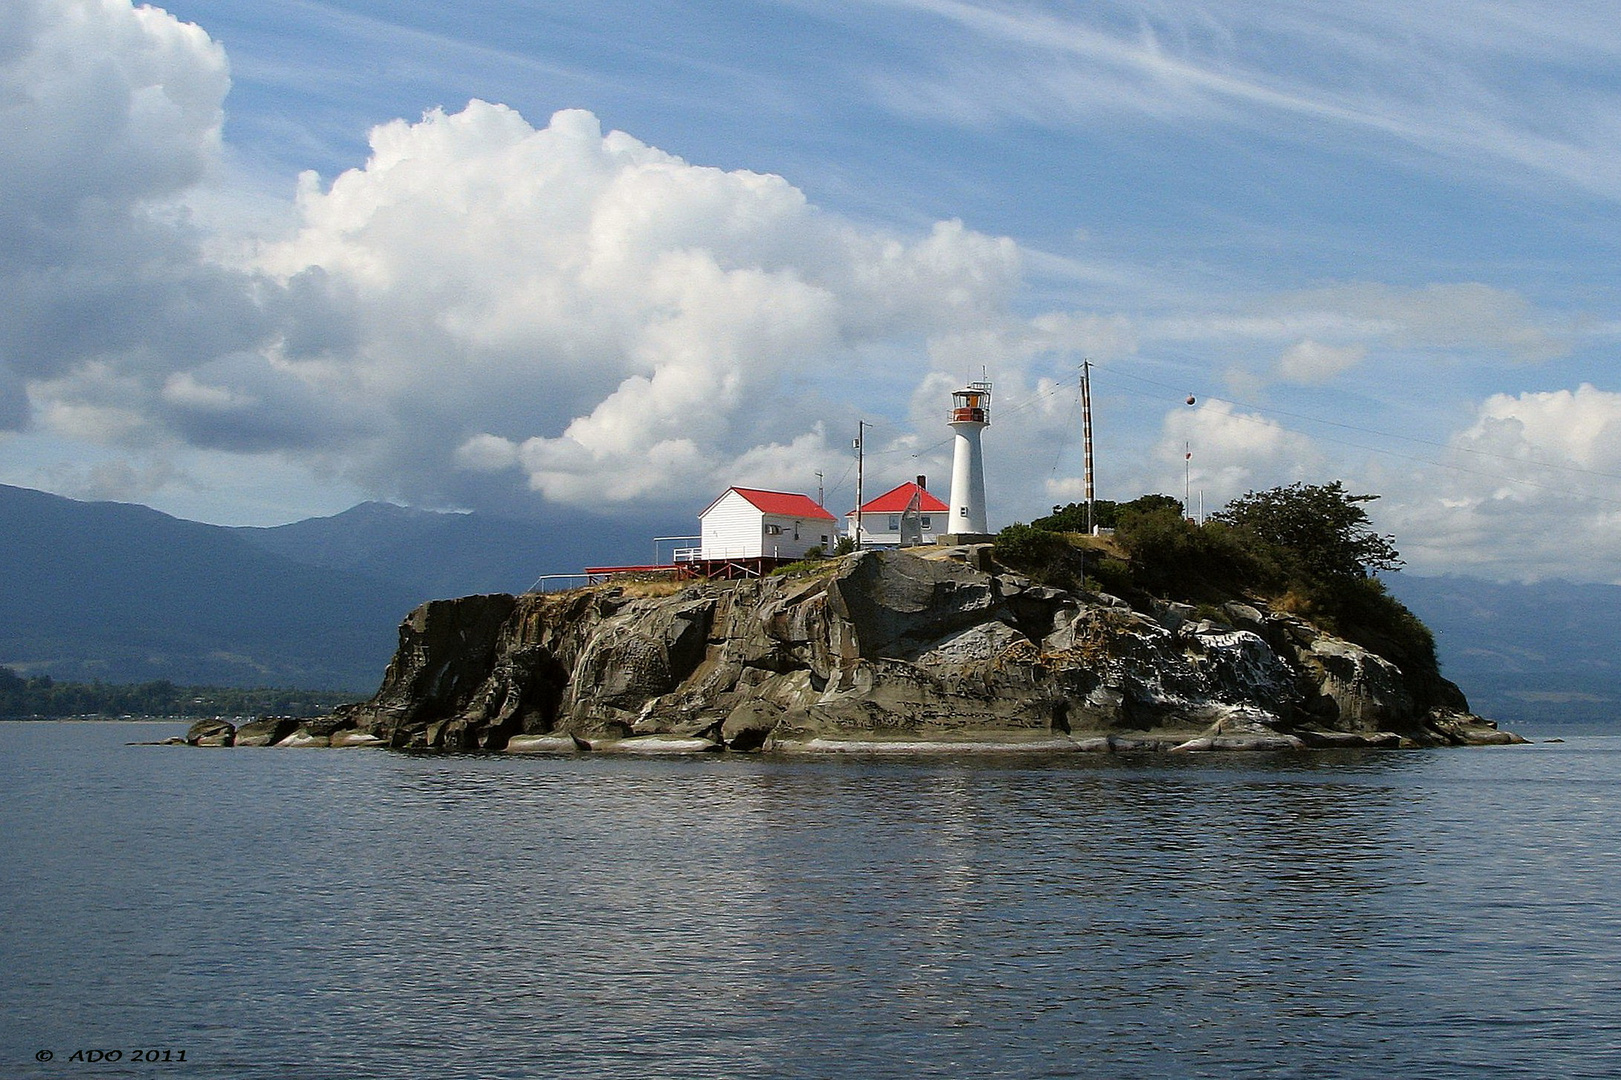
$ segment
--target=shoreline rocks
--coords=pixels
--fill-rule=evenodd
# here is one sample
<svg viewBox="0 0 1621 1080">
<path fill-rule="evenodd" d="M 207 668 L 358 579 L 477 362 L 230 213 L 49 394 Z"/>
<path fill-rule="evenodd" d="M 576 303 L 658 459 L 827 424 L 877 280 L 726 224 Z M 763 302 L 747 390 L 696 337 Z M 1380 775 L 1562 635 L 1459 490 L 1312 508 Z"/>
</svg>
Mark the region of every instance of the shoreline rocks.
<svg viewBox="0 0 1621 1080">
<path fill-rule="evenodd" d="M 1497 744 L 1524 741 L 1469 712 L 1464 695 L 1435 672 L 1405 673 L 1383 657 L 1248 596 L 1214 610 L 1167 603 L 1139 612 L 1116 597 L 1055 589 L 978 562 L 869 550 L 839 559 L 814 575 L 696 583 L 678 591 L 638 585 L 596 587 L 555 594 L 473 596 L 423 604 L 401 623 L 399 648 L 374 697 L 288 731 L 266 720 L 242 726 L 239 745 L 382 745 L 398 749 L 527 753 L 840 753 L 1298 752 L 1310 750 Z M 186 740 L 195 745 L 231 745 L 220 729 L 194 725 Z"/>
</svg>

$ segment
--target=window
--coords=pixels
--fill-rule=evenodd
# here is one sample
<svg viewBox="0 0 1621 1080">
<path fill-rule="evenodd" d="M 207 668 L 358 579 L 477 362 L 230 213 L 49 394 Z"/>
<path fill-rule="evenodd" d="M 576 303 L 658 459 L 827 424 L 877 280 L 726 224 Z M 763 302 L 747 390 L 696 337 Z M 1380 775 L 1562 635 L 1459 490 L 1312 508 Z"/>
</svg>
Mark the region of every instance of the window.
<svg viewBox="0 0 1621 1080">
<path fill-rule="evenodd" d="M 895 532 L 900 530 L 900 515 L 892 515 L 889 515 L 888 531 Z"/>
<path fill-rule="evenodd" d="M 968 517 L 968 508 L 965 506 L 959 508 L 959 516 L 964 517 Z"/>
<path fill-rule="evenodd" d="M 921 529 L 927 531 L 932 529 L 930 516 L 926 515 L 921 517 Z"/>
</svg>

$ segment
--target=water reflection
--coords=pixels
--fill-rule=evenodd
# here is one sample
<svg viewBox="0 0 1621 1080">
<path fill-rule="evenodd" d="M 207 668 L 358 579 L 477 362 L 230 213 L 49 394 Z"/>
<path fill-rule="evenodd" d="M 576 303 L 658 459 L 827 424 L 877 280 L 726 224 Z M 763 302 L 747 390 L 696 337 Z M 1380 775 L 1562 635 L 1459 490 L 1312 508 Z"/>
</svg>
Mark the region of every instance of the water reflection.
<svg viewBox="0 0 1621 1080">
<path fill-rule="evenodd" d="M 3 1061 L 24 1076 L 37 1040 L 186 1038 L 203 1052 L 188 1076 L 695 1076 L 1292 1074 L 1305 1075 L 1611 1075 L 1621 966 L 1621 876 L 1607 847 L 1621 820 L 1615 753 L 1576 743 L 1532 751 L 1146 758 L 910 760 L 422 758 L 376 752 L 142 751 L 92 733 L 0 728 L 0 767 L 9 832 L 0 854 L 7 924 L 27 929 L 2 941 Z"/>
</svg>

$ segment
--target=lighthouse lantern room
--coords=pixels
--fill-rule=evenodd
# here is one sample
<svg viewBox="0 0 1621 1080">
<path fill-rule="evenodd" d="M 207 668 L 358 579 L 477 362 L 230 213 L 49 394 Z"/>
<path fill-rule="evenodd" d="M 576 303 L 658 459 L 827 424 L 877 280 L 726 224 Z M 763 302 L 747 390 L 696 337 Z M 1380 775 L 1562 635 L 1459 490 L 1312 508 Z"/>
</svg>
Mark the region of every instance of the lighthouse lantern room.
<svg viewBox="0 0 1621 1080">
<path fill-rule="evenodd" d="M 953 392 L 949 424 L 955 434 L 950 503 L 949 533 L 958 536 L 984 536 L 988 534 L 981 433 L 990 423 L 991 382 L 982 381 Z"/>
</svg>

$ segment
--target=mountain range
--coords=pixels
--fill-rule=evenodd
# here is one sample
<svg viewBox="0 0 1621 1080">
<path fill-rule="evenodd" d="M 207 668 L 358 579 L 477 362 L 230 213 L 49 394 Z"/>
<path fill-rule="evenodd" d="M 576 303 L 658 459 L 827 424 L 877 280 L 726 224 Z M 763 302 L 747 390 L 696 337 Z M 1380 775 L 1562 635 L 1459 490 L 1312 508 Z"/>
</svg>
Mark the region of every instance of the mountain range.
<svg viewBox="0 0 1621 1080">
<path fill-rule="evenodd" d="M 1461 576 L 1426 577 L 1400 573 L 1385 577 L 1388 589 L 1428 625 L 1435 636 L 1444 674 L 1463 688 L 1476 712 L 1507 722 L 1611 724 L 1621 712 L 1621 657 L 1617 657 L 1617 642 L 1621 640 L 1621 586 L 1547 581 L 1531 584 L 1502 584 Z"/>
<path fill-rule="evenodd" d="M 0 486 L 0 664 L 26 675 L 46 674 L 58 680 L 124 682 L 168 679 L 178 683 L 344 690 L 363 695 L 376 688 L 394 648 L 399 620 L 423 600 L 492 592 L 522 592 L 544 574 L 574 573 L 587 565 L 643 563 L 654 557 L 653 538 L 691 530 L 692 522 L 620 519 L 580 513 L 545 522 L 364 503 L 340 514 L 268 528 L 232 528 L 186 521 L 134 504 L 76 501 L 30 489 Z M 1621 668 L 1614 647 L 1621 634 L 1621 587 L 1547 582 L 1531 585 L 1500 584 L 1459 576 L 1425 577 L 1402 573 L 1386 577 L 1388 588 L 1434 630 L 1445 675 L 1463 687 L 1476 711 L 1508 723 L 1609 723 L 1621 704 Z"/>
<path fill-rule="evenodd" d="M 30 489 L 0 486 L 0 666 L 66 681 L 138 682 L 161 679 L 192 685 L 297 687 L 370 693 L 378 683 L 396 644 L 396 629 L 402 617 L 423 600 L 475 593 L 524 591 L 542 574 L 576 572 L 586 565 L 648 562 L 657 525 L 581 515 L 550 523 L 426 511 L 379 503 L 365 503 L 338 515 L 269 528 L 232 528 L 183 520 L 140 505 L 72 500 Z"/>
</svg>

